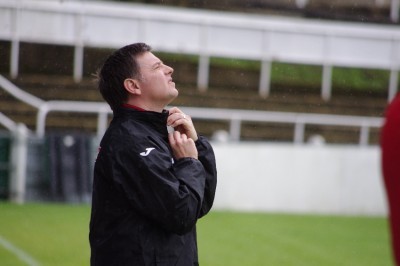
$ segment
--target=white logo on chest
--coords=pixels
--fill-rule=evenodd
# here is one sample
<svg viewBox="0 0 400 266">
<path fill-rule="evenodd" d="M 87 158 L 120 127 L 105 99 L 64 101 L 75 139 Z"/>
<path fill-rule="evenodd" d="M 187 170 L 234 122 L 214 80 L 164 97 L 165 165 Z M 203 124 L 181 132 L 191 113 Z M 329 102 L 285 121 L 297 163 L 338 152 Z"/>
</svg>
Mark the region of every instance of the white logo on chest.
<svg viewBox="0 0 400 266">
<path fill-rule="evenodd" d="M 146 148 L 146 151 L 145 152 L 141 152 L 140 155 L 144 157 L 149 155 L 151 151 L 155 149 L 156 148 Z"/>
</svg>

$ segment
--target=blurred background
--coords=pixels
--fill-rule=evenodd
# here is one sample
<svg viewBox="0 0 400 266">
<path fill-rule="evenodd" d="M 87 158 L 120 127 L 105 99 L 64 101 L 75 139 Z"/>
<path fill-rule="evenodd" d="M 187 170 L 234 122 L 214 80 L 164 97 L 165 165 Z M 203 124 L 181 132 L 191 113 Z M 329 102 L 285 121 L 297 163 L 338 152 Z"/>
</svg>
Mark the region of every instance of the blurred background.
<svg viewBox="0 0 400 266">
<path fill-rule="evenodd" d="M 7 206 L 53 203 L 84 206 L 87 212 L 91 197 L 92 170 L 99 140 L 113 115 L 96 88 L 95 74 L 105 58 L 115 49 L 134 42 L 145 42 L 152 46 L 155 54 L 174 69 L 173 77 L 180 95 L 172 104 L 181 108 L 193 118 L 197 131 L 211 139 L 217 158 L 219 181 L 214 209 L 216 213 L 246 213 L 312 215 L 379 219 L 384 259 L 372 265 L 386 265 L 390 259 L 385 223 L 387 211 L 380 166 L 379 136 L 386 107 L 397 93 L 400 52 L 399 0 L 283 0 L 226 0 L 222 1 L 190 0 L 114 1 L 74 0 L 0 0 L 0 201 Z M 329 263 L 310 258 L 307 265 L 329 265 Z M 350 265 L 367 265 L 361 262 L 348 260 Z"/>
</svg>

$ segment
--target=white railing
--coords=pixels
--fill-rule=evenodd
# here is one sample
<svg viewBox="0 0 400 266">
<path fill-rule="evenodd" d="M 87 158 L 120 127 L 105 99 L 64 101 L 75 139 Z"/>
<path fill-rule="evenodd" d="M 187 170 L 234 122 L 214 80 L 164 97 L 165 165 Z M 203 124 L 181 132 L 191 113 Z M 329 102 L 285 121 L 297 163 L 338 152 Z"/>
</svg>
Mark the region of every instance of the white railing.
<svg viewBox="0 0 400 266">
<path fill-rule="evenodd" d="M 49 112 L 64 112 L 91 113 L 98 114 L 97 135 L 100 138 L 104 133 L 106 129 L 108 122 L 108 114 L 111 114 L 112 112 L 108 104 L 99 102 L 68 101 L 47 101 L 41 105 L 38 109 L 37 119 L 36 124 L 36 132 L 39 137 L 43 137 L 45 134 L 46 122 L 46 118 Z"/>
<path fill-rule="evenodd" d="M 216 120 L 222 120 L 230 122 L 229 136 L 231 141 L 239 141 L 241 137 L 241 125 L 243 121 L 248 122 L 267 122 L 294 124 L 293 143 L 300 144 L 304 142 L 305 130 L 306 125 L 328 125 L 333 126 L 356 127 L 360 127 L 359 145 L 364 146 L 368 145 L 369 139 L 369 130 L 371 127 L 380 128 L 383 122 L 382 118 L 374 117 L 334 115 L 299 113 L 260 111 L 256 111 L 233 109 L 209 108 L 180 107 L 184 112 L 188 114 L 194 119 L 211 121 Z M 39 137 L 44 136 L 45 132 L 47 113 L 56 111 L 67 112 L 92 113 L 98 114 L 98 122 L 97 133 L 100 138 L 103 135 L 108 123 L 108 114 L 113 113 L 106 103 L 71 101 L 46 101 L 39 109 L 37 120 L 37 128 L 36 132 Z"/>
<path fill-rule="evenodd" d="M 84 47 L 96 47 L 117 48 L 129 43 L 141 41 L 148 43 L 154 47 L 156 51 L 199 55 L 199 63 L 197 83 L 199 89 L 205 90 L 208 86 L 210 57 L 225 57 L 261 61 L 261 68 L 259 82 L 259 94 L 266 98 L 270 91 L 270 75 L 272 62 L 319 65 L 323 68 L 321 80 L 321 97 L 326 100 L 331 98 L 332 67 L 341 67 L 383 69 L 390 71 L 388 91 L 388 100 L 392 99 L 396 93 L 400 66 L 400 28 L 395 26 L 338 22 L 239 14 L 223 12 L 200 11 L 178 8 L 163 8 L 155 6 L 99 1 L 0 0 L 0 39 L 11 41 L 10 73 L 14 77 L 18 75 L 19 52 L 19 42 L 43 43 L 75 46 L 73 78 L 78 81 L 82 78 L 84 54 Z"/>
<path fill-rule="evenodd" d="M 45 101 L 31 94 L 30 94 L 23 90 L 19 88 L 7 79 L 0 75 L 0 87 L 7 92 L 16 98 L 24 102 L 29 105 L 34 106 L 32 107 L 38 108 L 45 103 Z"/>
<path fill-rule="evenodd" d="M 359 145 L 362 146 L 368 145 L 370 128 L 380 128 L 383 122 L 383 118 L 375 117 L 352 116 L 338 115 L 317 114 L 282 112 L 257 111 L 230 109 L 194 108 L 192 107 L 184 107 L 181 109 L 194 118 L 208 120 L 223 120 L 230 121 L 230 139 L 236 141 L 240 140 L 241 132 L 241 123 L 245 121 L 248 122 L 268 122 L 294 124 L 293 142 L 296 144 L 300 144 L 304 142 L 305 130 L 306 125 L 326 125 L 333 126 L 356 127 L 360 127 Z"/>
<path fill-rule="evenodd" d="M 295 125 L 294 130 L 293 142 L 297 144 L 304 142 L 305 125 L 330 125 L 354 127 L 360 127 L 359 145 L 363 146 L 368 145 L 369 135 L 369 130 L 371 127 L 380 128 L 383 122 L 383 118 L 377 117 L 349 116 L 341 115 L 312 114 L 304 113 L 278 112 L 241 110 L 235 109 L 208 108 L 179 107 L 186 113 L 195 119 L 207 120 L 211 121 L 216 120 L 224 120 L 230 122 L 230 139 L 234 141 L 239 141 L 241 134 L 241 124 L 243 121 L 264 122 L 287 123 Z M 45 136 L 46 120 L 48 113 L 53 112 L 73 112 L 98 114 L 97 133 L 99 137 L 103 135 L 108 123 L 108 115 L 113 113 L 107 103 L 97 102 L 71 101 L 44 101 L 23 91 L 0 75 L 0 87 L 24 102 L 38 108 L 36 128 L 36 134 L 40 137 Z"/>
<path fill-rule="evenodd" d="M 17 123 L 16 123 L 12 120 L 6 116 L 1 112 L 0 113 L 0 124 L 10 131 L 16 131 L 17 127 Z"/>
</svg>

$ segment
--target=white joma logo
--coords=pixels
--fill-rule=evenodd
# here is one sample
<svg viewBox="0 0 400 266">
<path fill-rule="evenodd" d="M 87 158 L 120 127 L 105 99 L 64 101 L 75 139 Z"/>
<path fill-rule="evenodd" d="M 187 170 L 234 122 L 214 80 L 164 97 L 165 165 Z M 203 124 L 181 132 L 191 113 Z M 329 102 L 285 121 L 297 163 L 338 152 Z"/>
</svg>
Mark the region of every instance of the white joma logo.
<svg viewBox="0 0 400 266">
<path fill-rule="evenodd" d="M 146 151 L 145 152 L 141 152 L 140 155 L 146 157 L 144 156 L 148 156 L 152 150 L 156 149 L 154 148 L 146 148 Z"/>
</svg>

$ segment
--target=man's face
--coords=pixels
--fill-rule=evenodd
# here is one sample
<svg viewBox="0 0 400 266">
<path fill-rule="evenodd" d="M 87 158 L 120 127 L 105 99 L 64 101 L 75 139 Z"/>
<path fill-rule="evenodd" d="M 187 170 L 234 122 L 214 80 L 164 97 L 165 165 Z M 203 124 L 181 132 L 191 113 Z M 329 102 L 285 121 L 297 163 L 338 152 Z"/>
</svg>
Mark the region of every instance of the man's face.
<svg viewBox="0 0 400 266">
<path fill-rule="evenodd" d="M 142 95 L 140 96 L 146 101 L 148 105 L 159 106 L 163 108 L 178 96 L 178 91 L 175 87 L 175 83 L 172 81 L 172 77 L 173 69 L 165 64 L 158 58 L 150 52 L 146 52 L 136 58 L 139 65 L 141 75 L 139 81 L 140 86 Z"/>
</svg>

